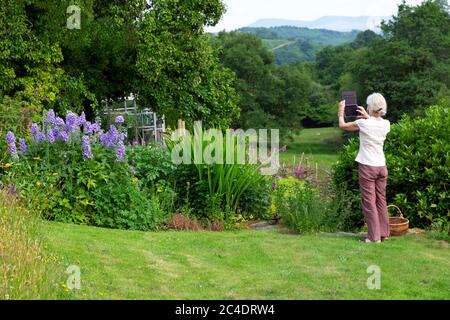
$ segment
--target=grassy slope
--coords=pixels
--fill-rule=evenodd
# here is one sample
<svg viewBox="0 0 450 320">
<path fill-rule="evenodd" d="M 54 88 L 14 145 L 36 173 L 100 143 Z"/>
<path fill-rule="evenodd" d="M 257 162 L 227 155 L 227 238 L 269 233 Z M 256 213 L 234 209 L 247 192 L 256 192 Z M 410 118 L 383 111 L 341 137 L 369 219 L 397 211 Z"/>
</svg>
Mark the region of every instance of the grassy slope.
<svg viewBox="0 0 450 320">
<path fill-rule="evenodd" d="M 64 258 L 67 264 L 77 264 L 81 267 L 82 289 L 74 298 L 109 299 L 418 299 L 450 299 L 450 284 L 449 280 L 450 254 L 449 247 L 424 237 L 410 236 L 395 238 L 381 245 L 363 245 L 353 238 L 308 235 L 302 236 L 285 235 L 274 232 L 241 231 L 217 233 L 166 232 L 152 233 L 112 230 L 65 224 L 47 223 L 46 228 L 51 250 Z M 369 265 L 379 265 L 382 271 L 381 291 L 368 290 L 366 286 L 368 275 L 366 271 Z"/>
<path fill-rule="evenodd" d="M 280 153 L 280 160 L 282 163 L 289 164 L 293 162 L 295 157 L 297 165 L 303 151 L 307 157 L 310 158 L 312 164 L 318 163 L 318 166 L 324 169 L 329 169 L 333 163 L 335 163 L 338 159 L 338 154 L 337 154 L 342 142 L 342 136 L 341 131 L 337 128 L 319 128 L 315 129 L 303 129 L 300 134 L 301 135 L 295 137 L 294 142 L 287 144 L 287 153 Z"/>
</svg>

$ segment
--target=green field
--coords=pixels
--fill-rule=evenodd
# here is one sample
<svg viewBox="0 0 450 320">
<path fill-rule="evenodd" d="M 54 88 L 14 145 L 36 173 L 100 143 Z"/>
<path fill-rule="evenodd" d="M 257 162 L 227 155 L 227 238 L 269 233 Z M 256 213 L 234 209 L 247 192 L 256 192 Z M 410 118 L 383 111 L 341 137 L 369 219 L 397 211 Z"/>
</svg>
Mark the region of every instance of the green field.
<svg viewBox="0 0 450 320">
<path fill-rule="evenodd" d="M 303 129 L 299 135 L 294 137 L 294 141 L 287 144 L 287 153 L 280 153 L 280 162 L 287 164 L 291 164 L 295 161 L 297 165 L 302 153 L 309 159 L 309 163 L 313 166 L 317 163 L 319 168 L 328 169 L 338 160 L 338 151 L 340 150 L 342 143 L 342 131 L 338 128 L 318 128 L 316 129 Z"/>
<path fill-rule="evenodd" d="M 45 232 L 50 249 L 62 259 L 64 267 L 74 264 L 81 268 L 81 290 L 69 292 L 74 299 L 450 299 L 450 284 L 449 280 L 450 254 L 448 243 L 436 241 L 424 236 L 412 235 L 393 239 L 380 245 L 360 243 L 356 238 L 325 235 L 309 235 L 299 236 L 283 234 L 278 232 L 245 230 L 230 232 L 144 232 L 113 230 L 56 223 L 45 223 Z M 379 266 L 381 270 L 381 290 L 369 290 L 367 286 L 367 268 L 373 265 Z"/>
</svg>

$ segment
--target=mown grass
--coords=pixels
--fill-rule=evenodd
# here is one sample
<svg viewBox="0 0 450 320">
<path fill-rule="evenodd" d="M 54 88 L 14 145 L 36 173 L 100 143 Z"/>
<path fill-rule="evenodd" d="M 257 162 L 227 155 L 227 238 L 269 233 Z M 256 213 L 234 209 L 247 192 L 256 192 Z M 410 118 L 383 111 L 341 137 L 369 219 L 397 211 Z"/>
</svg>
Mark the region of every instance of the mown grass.
<svg viewBox="0 0 450 320">
<path fill-rule="evenodd" d="M 7 299 L 54 299 L 61 297 L 60 293 L 62 294 L 60 279 L 61 273 L 56 265 L 57 258 L 47 253 L 45 249 L 40 235 L 42 222 L 35 214 L 21 207 L 14 197 L 7 194 L 0 190 L 0 300 Z"/>
<path fill-rule="evenodd" d="M 297 236 L 271 232 L 244 230 L 232 232 L 161 232 L 153 233 L 113 230 L 56 223 L 46 223 L 46 234 L 51 250 L 64 257 L 66 265 L 77 264 L 81 269 L 81 290 L 71 292 L 72 297 L 82 299 L 450 299 L 450 254 L 448 243 L 434 240 L 427 237 L 412 235 L 393 239 L 380 245 L 364 245 L 354 238 L 323 235 L 311 235 Z M 381 290 L 371 290 L 367 289 L 367 268 L 372 265 L 381 267 Z"/>
<path fill-rule="evenodd" d="M 303 129 L 300 134 L 294 137 L 294 141 L 287 144 L 287 153 L 280 153 L 280 161 L 285 164 L 291 164 L 295 161 L 297 165 L 303 152 L 308 159 L 309 165 L 314 168 L 316 163 L 320 169 L 330 169 L 332 165 L 338 160 L 338 152 L 342 145 L 342 134 L 339 128 L 317 128 L 313 129 Z"/>
</svg>

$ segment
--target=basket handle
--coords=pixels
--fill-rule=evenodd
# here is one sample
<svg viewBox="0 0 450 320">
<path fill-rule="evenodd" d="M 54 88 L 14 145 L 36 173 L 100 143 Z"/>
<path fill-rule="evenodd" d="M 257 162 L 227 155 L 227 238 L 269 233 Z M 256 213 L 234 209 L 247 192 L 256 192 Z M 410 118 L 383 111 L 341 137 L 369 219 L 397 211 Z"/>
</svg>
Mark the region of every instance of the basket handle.
<svg viewBox="0 0 450 320">
<path fill-rule="evenodd" d="M 388 208 L 392 207 L 397 209 L 398 213 L 400 214 L 400 218 L 404 218 L 403 214 L 401 210 L 398 206 L 394 205 L 388 205 L 387 208 Z"/>
</svg>

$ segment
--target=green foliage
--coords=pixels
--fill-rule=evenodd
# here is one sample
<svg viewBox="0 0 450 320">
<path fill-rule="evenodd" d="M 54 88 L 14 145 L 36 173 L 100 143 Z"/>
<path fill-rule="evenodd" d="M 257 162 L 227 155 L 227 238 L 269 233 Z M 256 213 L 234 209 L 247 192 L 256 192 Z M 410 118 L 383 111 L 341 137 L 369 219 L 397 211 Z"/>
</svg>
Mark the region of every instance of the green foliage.
<svg viewBox="0 0 450 320">
<path fill-rule="evenodd" d="M 205 161 L 199 161 L 196 159 L 203 159 L 207 149 L 211 148 L 211 145 L 206 138 L 206 132 L 199 131 L 197 136 L 187 140 L 186 136 L 175 140 L 167 139 L 166 143 L 170 152 L 177 152 L 175 148 L 184 144 L 191 149 L 189 163 L 179 165 L 174 175 L 176 191 L 179 195 L 194 212 L 195 217 L 213 222 L 232 219 L 241 207 L 242 201 L 241 197 L 247 189 L 254 185 L 258 185 L 265 177 L 259 173 L 260 165 L 242 164 L 237 164 L 237 139 L 234 140 L 233 157 L 236 160 L 234 164 L 227 163 L 227 152 L 231 152 L 224 140 L 218 148 L 223 148 L 222 159 L 218 159 L 211 164 L 206 164 Z M 199 151 L 196 146 L 198 142 L 200 149 Z"/>
<path fill-rule="evenodd" d="M 245 219 L 271 219 L 270 211 L 272 196 L 271 179 L 267 178 L 263 178 L 259 183 L 252 184 L 252 186 L 246 189 L 242 194 L 240 201 L 238 210 Z"/>
<path fill-rule="evenodd" d="M 327 209 L 326 205 L 321 198 L 319 191 L 308 183 L 293 177 L 279 179 L 277 183 L 277 188 L 274 194 L 274 202 L 277 212 L 281 216 L 283 224 L 296 231 L 302 233 L 323 231 L 323 224 L 324 220 L 327 215 Z"/>
<path fill-rule="evenodd" d="M 391 130 L 385 145 L 385 151 L 389 173 L 387 194 L 388 202 L 398 205 L 410 221 L 411 226 L 422 227 L 428 227 L 433 224 L 439 224 L 442 230 L 448 227 L 449 219 L 450 197 L 448 190 L 448 183 L 450 175 L 450 146 L 448 137 L 450 136 L 450 108 L 436 106 L 427 109 L 425 117 L 411 118 L 405 115 L 398 124 L 392 125 Z M 361 226 L 356 214 L 361 212 L 359 201 L 355 200 L 359 197 L 359 190 L 356 159 L 358 148 L 358 142 L 352 139 L 340 155 L 340 161 L 333 169 L 333 181 L 335 189 L 341 192 L 337 195 L 342 197 L 343 205 L 339 206 L 337 215 L 349 222 L 343 222 L 349 229 Z M 346 208 L 355 213 L 355 217 L 346 217 Z"/>
<path fill-rule="evenodd" d="M 155 187 L 155 183 L 165 180 L 167 181 L 175 169 L 175 165 L 171 161 L 170 153 L 160 146 L 154 145 L 147 146 L 135 146 L 128 148 L 127 156 L 129 164 L 131 165 L 134 172 L 134 176 L 140 180 L 146 187 Z"/>
<path fill-rule="evenodd" d="M 139 42 L 136 66 L 139 74 L 145 80 L 139 87 L 139 92 L 148 103 L 155 111 L 165 115 L 169 124 L 174 125 L 179 118 L 186 121 L 189 128 L 195 120 L 202 120 L 205 126 L 226 128 L 239 116 L 239 110 L 236 104 L 237 97 L 233 87 L 234 78 L 233 73 L 221 66 L 208 42 L 208 37 L 203 34 L 203 26 L 212 26 L 218 22 L 224 11 L 224 4 L 219 0 L 185 0 L 177 1 L 158 0 L 152 1 L 150 10 L 145 13 L 142 23 L 139 27 Z"/>
</svg>

